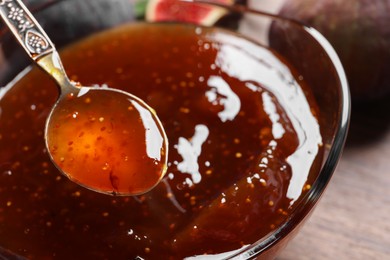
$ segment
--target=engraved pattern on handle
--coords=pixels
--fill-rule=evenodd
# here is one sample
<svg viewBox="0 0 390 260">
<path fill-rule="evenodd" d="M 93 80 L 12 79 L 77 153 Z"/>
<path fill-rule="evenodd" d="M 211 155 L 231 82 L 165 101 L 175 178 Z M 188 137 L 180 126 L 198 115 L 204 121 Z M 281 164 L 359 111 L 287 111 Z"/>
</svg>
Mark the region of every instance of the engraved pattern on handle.
<svg viewBox="0 0 390 260">
<path fill-rule="evenodd" d="M 0 14 L 4 21 L 32 59 L 37 60 L 44 55 L 51 52 L 55 51 L 55 47 L 48 37 L 44 31 L 24 4 L 19 0 L 0 0 Z"/>
</svg>

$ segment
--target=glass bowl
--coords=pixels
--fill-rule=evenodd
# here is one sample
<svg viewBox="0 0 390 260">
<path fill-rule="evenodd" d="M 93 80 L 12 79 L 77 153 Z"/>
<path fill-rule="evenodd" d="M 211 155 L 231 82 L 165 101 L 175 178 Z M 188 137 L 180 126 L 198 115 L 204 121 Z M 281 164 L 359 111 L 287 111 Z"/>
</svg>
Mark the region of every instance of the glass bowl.
<svg viewBox="0 0 390 260">
<path fill-rule="evenodd" d="M 243 259 L 272 259 L 283 249 L 305 221 L 323 193 L 334 171 L 342 152 L 348 129 L 350 110 L 350 100 L 348 86 L 342 66 L 335 52 L 325 38 L 315 30 L 292 20 L 258 11 L 252 10 L 244 6 L 225 6 L 199 1 L 202 6 L 209 8 L 219 8 L 224 15 L 218 18 L 198 21 L 191 15 L 194 10 L 188 7 L 192 1 L 177 1 L 179 9 L 171 11 L 176 15 L 163 17 L 158 21 L 188 23 L 206 26 L 214 26 L 234 31 L 259 44 L 274 49 L 287 59 L 297 70 L 310 86 L 320 110 L 319 124 L 324 146 L 324 156 L 319 173 L 308 192 L 303 196 L 285 221 L 270 233 L 252 244 L 244 248 L 223 256 L 224 258 Z M 113 1 L 93 0 L 88 1 L 68 0 L 30 0 L 26 2 L 58 48 L 97 32 L 126 23 L 138 22 L 145 20 L 145 8 L 147 1 L 143 0 L 136 1 L 122 0 Z M 0 86 L 5 87 L 24 69 L 29 66 L 30 62 L 6 28 L 2 25 L 0 37 Z M 0 246 L 0 255 L 6 259 L 16 259 L 24 252 L 11 252 Z M 0 175 L 4 169 L 0 160 Z M 4 92 L 0 89 L 0 101 Z M 6 223 L 0 223 L 0 227 Z"/>
</svg>

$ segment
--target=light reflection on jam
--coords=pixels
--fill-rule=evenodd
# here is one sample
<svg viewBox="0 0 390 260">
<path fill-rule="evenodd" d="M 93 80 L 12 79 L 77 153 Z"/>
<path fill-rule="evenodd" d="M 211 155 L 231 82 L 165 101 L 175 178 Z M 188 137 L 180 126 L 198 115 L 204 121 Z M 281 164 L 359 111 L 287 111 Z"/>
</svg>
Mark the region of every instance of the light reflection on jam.
<svg viewBox="0 0 390 260">
<path fill-rule="evenodd" d="M 52 164 L 44 151 L 43 130 L 45 118 L 56 98 L 56 87 L 37 69 L 22 78 L 1 97 L 0 141 L 0 245 L 22 255 L 35 259 L 49 258 L 55 255 L 60 258 L 132 259 L 138 256 L 146 259 L 181 258 L 204 254 L 217 254 L 239 249 L 256 241 L 282 224 L 315 178 L 322 161 L 321 139 L 316 118 L 319 112 L 305 82 L 295 80 L 300 76 L 279 57 L 267 49 L 226 31 L 179 25 L 159 25 L 138 24 L 123 27 L 100 35 L 68 48 L 62 52 L 64 64 L 72 78 L 86 85 L 96 83 L 116 88 L 128 86 L 125 90 L 141 98 L 156 110 L 166 130 L 170 145 L 167 174 L 158 186 L 145 195 L 131 198 L 114 198 L 83 189 L 61 176 Z"/>
</svg>

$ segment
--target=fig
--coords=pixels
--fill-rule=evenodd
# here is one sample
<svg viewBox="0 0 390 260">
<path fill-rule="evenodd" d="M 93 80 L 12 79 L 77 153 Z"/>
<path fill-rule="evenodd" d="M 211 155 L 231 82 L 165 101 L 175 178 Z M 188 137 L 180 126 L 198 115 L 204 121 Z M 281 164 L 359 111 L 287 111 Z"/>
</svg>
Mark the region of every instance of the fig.
<svg viewBox="0 0 390 260">
<path fill-rule="evenodd" d="M 176 21 L 182 21 L 205 25 L 214 25 L 217 21 L 223 17 L 228 14 L 227 10 L 223 8 L 219 8 L 215 6 L 209 6 L 197 3 L 187 4 L 189 3 L 182 3 L 175 0 L 149 0 L 146 10 L 146 20 L 155 22 L 160 21 L 170 21 L 173 19 Z M 242 0 L 211 0 L 210 2 L 227 5 L 240 4 L 245 4 L 246 1 Z"/>
<path fill-rule="evenodd" d="M 221 17 L 226 14 L 225 10 L 221 8 L 215 8 L 203 5 L 195 4 L 189 5 L 185 3 L 181 3 L 174 0 L 149 0 L 148 7 L 146 13 L 146 19 L 149 21 L 164 21 L 172 19 L 174 17 L 178 20 L 183 21 L 192 22 L 196 23 L 203 22 L 208 25 L 212 25 Z M 217 3 L 230 4 L 234 1 L 231 0 L 216 0 Z M 189 9 L 189 12 L 183 12 L 183 8 Z"/>
<path fill-rule="evenodd" d="M 333 46 L 338 54 L 346 72 L 350 87 L 352 99 L 358 101 L 362 101 L 373 100 L 384 96 L 390 93 L 390 11 L 390 0 L 324 0 L 320 1 L 306 0 L 289 0 L 284 3 L 279 13 L 282 16 L 292 18 L 316 29 L 324 35 Z"/>
</svg>

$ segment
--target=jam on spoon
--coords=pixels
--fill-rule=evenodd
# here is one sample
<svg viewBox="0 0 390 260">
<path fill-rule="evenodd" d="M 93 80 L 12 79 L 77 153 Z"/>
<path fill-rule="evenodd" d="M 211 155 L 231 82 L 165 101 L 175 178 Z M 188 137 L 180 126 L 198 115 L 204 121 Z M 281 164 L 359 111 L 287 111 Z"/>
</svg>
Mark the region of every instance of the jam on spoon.
<svg viewBox="0 0 390 260">
<path fill-rule="evenodd" d="M 148 191 L 157 185 L 166 172 L 168 145 L 167 138 L 163 127 L 154 110 L 139 98 L 124 91 L 102 87 L 85 87 L 70 81 L 65 72 L 58 54 L 54 46 L 44 31 L 23 3 L 19 0 L 0 1 L 0 14 L 7 25 L 34 62 L 53 78 L 59 87 L 60 94 L 57 102 L 53 107 L 47 119 L 45 130 L 46 146 L 52 160 L 62 173 L 75 182 L 87 188 L 102 193 L 116 195 L 138 195 Z"/>
</svg>

